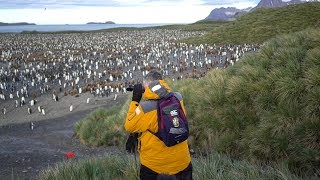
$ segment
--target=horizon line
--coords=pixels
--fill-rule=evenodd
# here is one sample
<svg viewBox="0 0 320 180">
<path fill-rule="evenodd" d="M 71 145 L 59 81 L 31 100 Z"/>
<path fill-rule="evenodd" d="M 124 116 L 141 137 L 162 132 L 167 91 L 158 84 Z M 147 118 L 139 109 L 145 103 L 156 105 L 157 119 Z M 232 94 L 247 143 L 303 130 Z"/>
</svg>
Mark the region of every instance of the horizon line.
<svg viewBox="0 0 320 180">
<path fill-rule="evenodd" d="M 87 24 L 90 22 L 84 23 L 70 23 L 54 24 L 56 23 L 49 24 L 45 24 L 41 23 L 39 24 L 31 22 L 0 22 L 1 23 L 12 24 L 25 23 L 29 23 L 24 26 L 33 25 L 141 25 L 145 24 L 146 25 L 148 24 L 153 25 L 151 24 L 160 25 L 164 25 L 181 24 L 188 24 L 193 23 L 195 22 L 185 23 L 117 23 L 113 24 L 103 23 L 99 23 L 99 22 L 91 24 Z"/>
</svg>

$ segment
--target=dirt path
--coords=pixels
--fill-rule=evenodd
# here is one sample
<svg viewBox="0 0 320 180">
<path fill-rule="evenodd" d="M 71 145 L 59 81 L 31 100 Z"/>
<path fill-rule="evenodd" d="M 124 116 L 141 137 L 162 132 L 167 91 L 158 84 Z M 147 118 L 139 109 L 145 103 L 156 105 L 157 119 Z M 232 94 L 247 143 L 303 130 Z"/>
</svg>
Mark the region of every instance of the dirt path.
<svg viewBox="0 0 320 180">
<path fill-rule="evenodd" d="M 119 149 L 116 147 L 107 147 L 91 148 L 81 144 L 78 139 L 73 137 L 74 132 L 73 130 L 75 123 L 88 115 L 88 114 L 97 108 L 77 112 L 61 117 L 35 122 L 35 127 L 33 131 L 29 129 L 29 123 L 16 124 L 8 125 L 0 127 L 0 179 L 36 179 L 40 171 L 59 162 L 66 161 L 65 155 L 67 152 L 74 151 L 76 155 L 75 159 L 81 159 L 90 156 L 101 156 L 106 153 L 116 153 Z M 117 100 L 113 105 L 123 104 L 126 98 L 125 96 Z M 106 108 L 112 106 L 111 103 L 108 103 L 102 107 Z"/>
</svg>

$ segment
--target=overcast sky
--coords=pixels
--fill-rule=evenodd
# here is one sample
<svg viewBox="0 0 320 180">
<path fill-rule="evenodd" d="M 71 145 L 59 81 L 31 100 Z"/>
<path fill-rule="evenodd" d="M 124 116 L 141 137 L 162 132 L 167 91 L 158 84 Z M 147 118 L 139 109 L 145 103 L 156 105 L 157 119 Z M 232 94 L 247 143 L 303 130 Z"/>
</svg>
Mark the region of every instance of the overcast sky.
<svg viewBox="0 0 320 180">
<path fill-rule="evenodd" d="M 91 21 L 98 22 L 113 21 L 119 24 L 127 24 L 172 23 L 191 23 L 205 18 L 214 8 L 225 7 L 233 7 L 242 8 L 253 7 L 257 5 L 260 0 L 220 0 L 216 1 L 200 0 L 40 0 L 0 0 L 0 22 L 26 22 L 40 24 L 84 24 Z"/>
</svg>

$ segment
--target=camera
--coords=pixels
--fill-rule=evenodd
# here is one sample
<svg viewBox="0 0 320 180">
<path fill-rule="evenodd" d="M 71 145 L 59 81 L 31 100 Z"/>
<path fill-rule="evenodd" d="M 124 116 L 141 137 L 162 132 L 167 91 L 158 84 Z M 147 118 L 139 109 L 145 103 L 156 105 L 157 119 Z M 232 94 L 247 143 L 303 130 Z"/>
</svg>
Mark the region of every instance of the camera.
<svg viewBox="0 0 320 180">
<path fill-rule="evenodd" d="M 130 86 L 125 89 L 128 91 L 133 91 L 133 86 L 132 85 L 128 85 Z"/>
<path fill-rule="evenodd" d="M 125 89 L 128 91 L 133 91 L 134 85 L 130 85 Z M 145 89 L 142 85 L 143 90 L 142 88 L 142 93 L 146 92 L 145 91 Z"/>
</svg>

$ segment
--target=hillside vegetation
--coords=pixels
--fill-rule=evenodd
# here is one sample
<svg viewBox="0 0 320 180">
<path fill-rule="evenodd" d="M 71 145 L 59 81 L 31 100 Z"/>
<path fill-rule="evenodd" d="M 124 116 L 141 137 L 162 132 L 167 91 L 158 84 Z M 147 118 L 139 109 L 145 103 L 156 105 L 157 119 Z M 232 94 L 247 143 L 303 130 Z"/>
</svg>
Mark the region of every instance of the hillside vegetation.
<svg viewBox="0 0 320 180">
<path fill-rule="evenodd" d="M 259 53 L 246 55 L 240 62 L 231 67 L 224 70 L 215 70 L 210 72 L 200 81 L 184 80 L 176 84 L 176 89 L 184 94 L 189 117 L 193 120 L 191 128 L 193 136 L 192 146 L 202 151 L 217 151 L 231 156 L 235 158 L 244 158 L 254 162 L 279 162 L 288 161 L 291 171 L 301 173 L 320 173 L 320 92 L 320 30 L 316 29 L 277 37 L 265 43 Z"/>
<path fill-rule="evenodd" d="M 218 28 L 222 27 L 231 22 L 223 21 L 217 21 L 207 20 L 203 20 L 191 24 L 181 25 L 165 25 L 165 26 L 149 27 L 144 29 L 179 29 L 185 31 L 210 31 L 215 29 Z"/>
<path fill-rule="evenodd" d="M 109 109 L 98 109 L 90 114 L 84 119 L 78 122 L 75 127 L 75 133 L 82 143 L 91 146 L 103 146 L 101 145 L 116 146 L 123 145 L 126 139 L 126 134 L 123 128 L 126 113 L 129 106 L 129 98 L 126 103 L 122 107 L 116 106 Z"/>
<path fill-rule="evenodd" d="M 124 180 L 139 180 L 139 166 L 132 155 L 120 151 L 117 155 L 107 154 L 103 157 L 65 162 L 59 164 L 42 172 L 41 173 L 39 179 L 48 180 L 60 180 L 64 179 L 67 180 L 71 179 L 80 180 L 89 180 L 87 179 L 96 180 L 107 180 L 111 179 Z M 253 180 L 262 179 L 268 180 L 272 179 L 274 180 L 283 179 L 298 180 L 298 177 L 290 173 L 287 167 L 283 165 L 279 165 L 276 169 L 268 166 L 262 168 L 258 166 L 251 165 L 249 162 L 243 161 L 235 161 L 225 156 L 215 153 L 203 158 L 193 158 L 193 178 L 197 180 L 218 179 L 216 180 L 235 179 L 240 179 Z"/>
<path fill-rule="evenodd" d="M 311 3 L 306 3 L 295 5 L 291 5 L 279 8 L 264 8 L 258 9 L 247 14 L 241 17 L 235 21 L 225 24 L 219 28 L 215 28 L 204 36 L 199 38 L 200 37 L 191 38 L 184 41 L 188 43 L 199 44 L 203 43 L 204 44 L 208 43 L 213 44 L 230 44 L 257 43 L 262 43 L 269 39 L 278 35 L 285 34 L 293 32 L 301 31 L 307 28 L 311 28 L 320 27 L 320 2 L 315 2 Z"/>
</svg>

